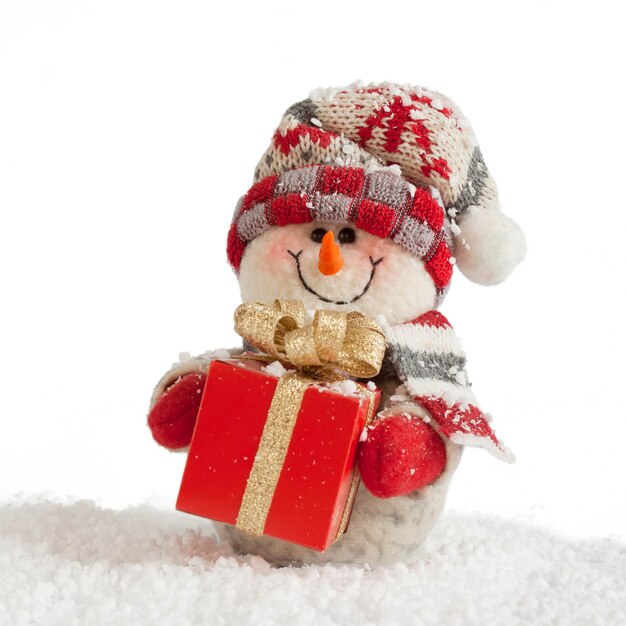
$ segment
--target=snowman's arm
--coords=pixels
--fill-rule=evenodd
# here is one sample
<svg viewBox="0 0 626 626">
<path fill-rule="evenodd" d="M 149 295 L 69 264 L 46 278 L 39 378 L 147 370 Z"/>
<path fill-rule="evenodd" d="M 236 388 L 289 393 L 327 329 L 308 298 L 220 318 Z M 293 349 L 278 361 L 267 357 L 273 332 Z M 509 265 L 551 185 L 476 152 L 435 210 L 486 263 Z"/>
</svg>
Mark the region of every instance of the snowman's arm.
<svg viewBox="0 0 626 626">
<path fill-rule="evenodd" d="M 388 398 L 384 400 L 383 409 L 366 432 L 368 437 L 361 443 L 359 451 L 359 467 L 364 484 L 373 495 L 383 498 L 405 495 L 422 488 L 435 481 L 446 469 L 446 445 L 433 427 L 429 425 L 430 417 L 425 409 L 414 401 L 393 402 Z"/>
<path fill-rule="evenodd" d="M 191 373 L 206 373 L 212 360 L 222 358 L 236 357 L 243 352 L 243 348 L 232 348 L 234 349 L 208 351 L 200 355 L 194 356 L 173 364 L 171 368 L 159 379 L 153 391 L 150 401 L 150 409 L 151 411 L 155 404 L 167 389 L 176 383 L 184 376 Z"/>
<path fill-rule="evenodd" d="M 152 394 L 147 421 L 154 439 L 161 445 L 173 451 L 185 451 L 190 443 L 206 379 L 206 373 L 212 360 L 240 354 L 243 350 L 238 348 L 230 350 L 217 350 L 186 359 L 173 365 L 159 380 Z"/>
</svg>

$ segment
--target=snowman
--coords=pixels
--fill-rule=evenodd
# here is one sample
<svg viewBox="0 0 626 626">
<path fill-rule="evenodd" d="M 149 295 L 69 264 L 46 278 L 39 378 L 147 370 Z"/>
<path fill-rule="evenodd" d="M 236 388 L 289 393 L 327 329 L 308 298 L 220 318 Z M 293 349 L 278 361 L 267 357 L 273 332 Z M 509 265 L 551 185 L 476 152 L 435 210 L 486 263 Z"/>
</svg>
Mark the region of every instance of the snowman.
<svg viewBox="0 0 626 626">
<path fill-rule="evenodd" d="M 465 368 L 465 356 L 448 320 L 438 310 L 450 283 L 455 264 L 472 281 L 490 286 L 504 280 L 525 255 L 525 242 L 519 227 L 499 210 L 497 192 L 469 124 L 456 105 L 443 95 L 424 88 L 385 83 L 317 91 L 287 110 L 256 170 L 252 188 L 239 200 L 228 236 L 227 257 L 238 277 L 243 302 L 273 303 L 277 298 L 301 300 L 308 310 L 325 309 L 359 312 L 377 321 L 385 331 L 387 348 L 382 369 L 373 382 L 383 391 L 379 412 L 359 442 L 358 464 L 362 479 L 347 532 L 323 553 L 268 537 L 251 537 L 233 526 L 216 523 L 217 535 L 239 552 L 259 555 L 276 564 L 340 562 L 382 565 L 415 558 L 443 508 L 449 485 L 465 446 L 483 447 L 502 460 L 512 461 L 512 455 L 497 438 L 475 399 Z M 155 441 L 171 450 L 188 450 L 209 364 L 219 351 L 184 360 L 164 375 L 154 391 L 148 421 Z"/>
</svg>

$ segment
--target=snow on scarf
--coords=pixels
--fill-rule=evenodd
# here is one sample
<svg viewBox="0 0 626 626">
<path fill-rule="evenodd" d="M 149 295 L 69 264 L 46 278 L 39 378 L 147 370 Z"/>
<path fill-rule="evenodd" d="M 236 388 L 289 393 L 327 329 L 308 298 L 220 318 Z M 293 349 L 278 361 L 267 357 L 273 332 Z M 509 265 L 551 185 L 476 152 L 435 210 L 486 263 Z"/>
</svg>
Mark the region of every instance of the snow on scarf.
<svg viewBox="0 0 626 626">
<path fill-rule="evenodd" d="M 429 311 L 412 322 L 396 325 L 390 325 L 381 320 L 387 339 L 388 346 L 387 355 L 399 378 L 404 384 L 409 394 L 430 413 L 434 426 L 440 434 L 456 444 L 483 447 L 503 461 L 514 462 L 514 456 L 497 438 L 489 424 L 489 416 L 479 409 L 465 370 L 466 359 L 459 340 L 447 319 L 437 311 Z"/>
</svg>

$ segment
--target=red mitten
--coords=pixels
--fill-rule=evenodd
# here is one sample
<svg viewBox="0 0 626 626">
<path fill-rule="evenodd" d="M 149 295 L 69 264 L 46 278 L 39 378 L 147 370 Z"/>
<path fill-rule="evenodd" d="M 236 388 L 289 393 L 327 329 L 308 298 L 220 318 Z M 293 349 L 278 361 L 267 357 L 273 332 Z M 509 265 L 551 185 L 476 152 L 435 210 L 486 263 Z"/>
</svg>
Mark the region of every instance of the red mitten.
<svg viewBox="0 0 626 626">
<path fill-rule="evenodd" d="M 148 424 L 157 443 L 169 449 L 176 450 L 188 446 L 191 441 L 197 415 L 200 405 L 206 377 L 206 373 L 194 372 L 183 376 L 175 383 L 166 390 L 153 406 L 148 416 Z"/>
<path fill-rule="evenodd" d="M 373 495 L 382 498 L 387 498 L 406 494 L 432 483 L 444 470 L 446 463 L 446 453 L 444 444 L 441 438 L 433 428 L 419 418 L 406 414 L 400 414 L 381 418 L 368 429 L 367 440 L 360 445 L 359 458 L 359 467 L 364 484 Z"/>
</svg>

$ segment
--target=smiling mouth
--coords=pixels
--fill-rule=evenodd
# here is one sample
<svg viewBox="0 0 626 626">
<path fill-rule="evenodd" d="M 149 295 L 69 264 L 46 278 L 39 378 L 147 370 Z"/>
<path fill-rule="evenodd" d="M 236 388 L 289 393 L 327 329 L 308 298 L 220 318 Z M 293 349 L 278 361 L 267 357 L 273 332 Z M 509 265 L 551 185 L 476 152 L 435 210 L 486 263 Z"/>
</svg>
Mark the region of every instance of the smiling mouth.
<svg viewBox="0 0 626 626">
<path fill-rule="evenodd" d="M 314 295 L 323 302 L 343 305 L 352 304 L 361 298 L 369 289 L 375 274 L 377 266 L 383 261 L 384 257 L 382 257 L 375 261 L 370 255 L 369 259 L 372 267 L 370 276 L 366 284 L 360 294 L 359 294 L 349 301 L 338 301 L 332 300 L 323 296 L 318 293 L 307 284 L 302 274 L 300 262 L 300 256 L 304 250 L 295 253 L 290 250 L 286 250 L 295 260 L 299 279 L 306 290 Z"/>
</svg>

